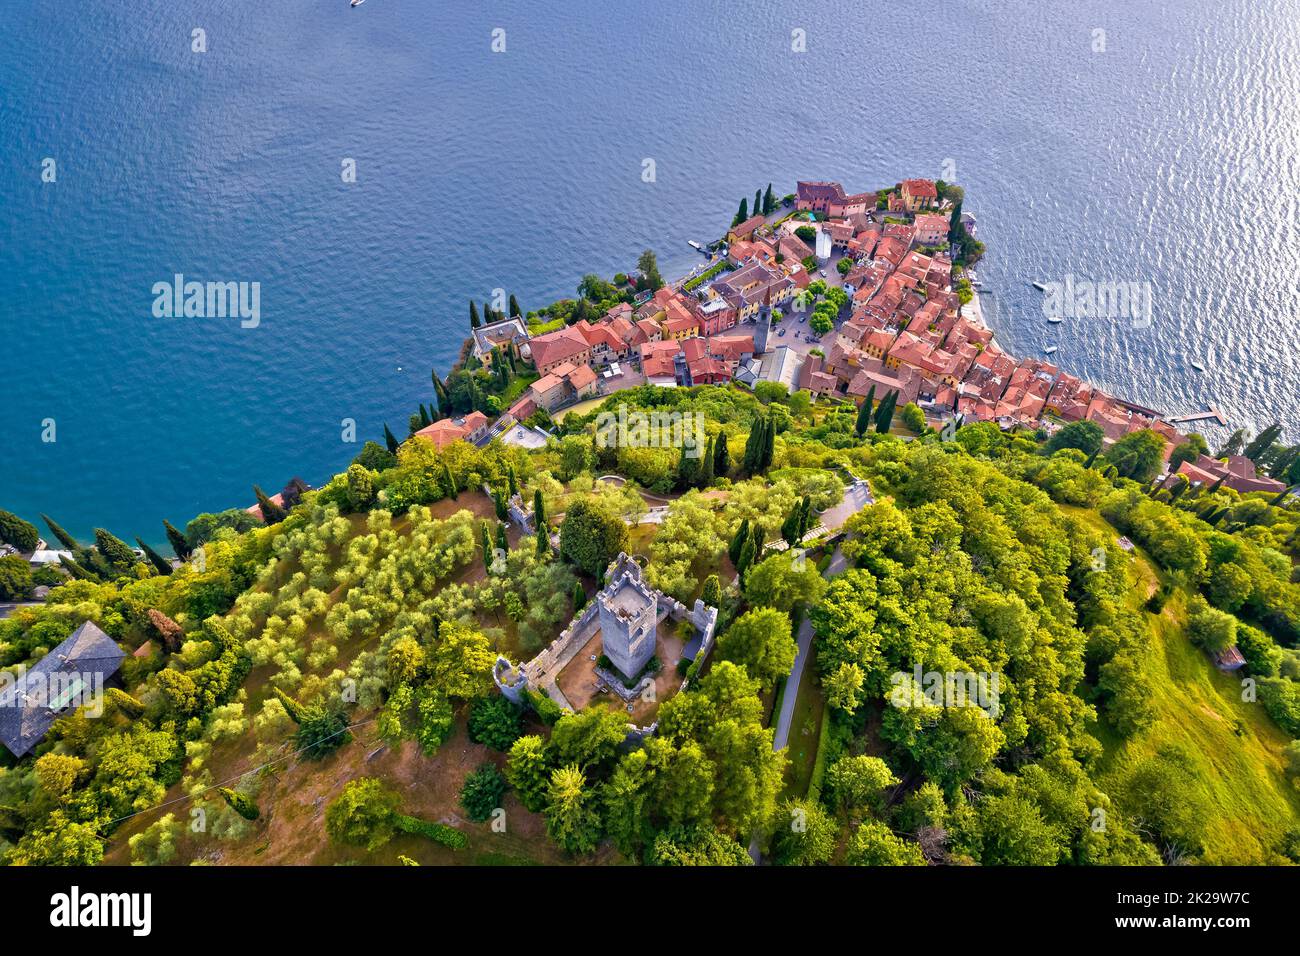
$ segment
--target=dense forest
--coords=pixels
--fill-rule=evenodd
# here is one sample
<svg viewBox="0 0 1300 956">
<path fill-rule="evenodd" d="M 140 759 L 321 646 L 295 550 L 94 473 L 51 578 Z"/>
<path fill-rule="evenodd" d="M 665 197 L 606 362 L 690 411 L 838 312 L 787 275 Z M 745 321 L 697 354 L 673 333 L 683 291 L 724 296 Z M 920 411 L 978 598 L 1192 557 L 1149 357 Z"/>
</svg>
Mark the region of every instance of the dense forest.
<svg viewBox="0 0 1300 956">
<path fill-rule="evenodd" d="M 915 414 L 812 401 L 808 393 L 709 387 L 622 391 L 606 405 L 702 415 L 706 433 L 702 456 L 667 447 L 606 447 L 593 439 L 597 411 L 566 416 L 546 448 L 369 442 L 348 470 L 318 490 L 294 489 L 281 506 L 259 492 L 260 516 L 234 510 L 165 529 L 179 563 L 143 547 L 144 557 L 105 530 L 85 545 L 46 519 L 73 557 L 44 602 L 0 620 L 0 664 L 15 675 L 89 619 L 130 653 L 99 717 L 81 711 L 59 719 L 33 754 L 0 767 L 0 850 L 9 864 L 638 862 L 648 864 L 910 865 L 1300 863 L 1300 586 L 1295 583 L 1300 509 L 1291 497 L 1152 483 L 1163 439 L 1144 432 L 1106 448 L 1086 427 L 1009 435 L 988 422 L 937 433 Z M 720 610 L 713 654 L 681 669 L 687 688 L 656 704 L 654 734 L 628 740 L 628 713 L 600 703 L 570 714 L 535 690 L 520 707 L 498 693 L 491 676 L 497 655 L 524 662 L 550 643 L 602 585 L 605 567 L 623 550 L 643 557 L 647 582 L 687 605 L 699 597 Z M 866 479 L 875 499 L 834 530 L 819 522 L 852 483 Z M 935 699 L 927 675 L 977 675 L 970 700 Z M 807 681 L 788 682 L 801 626 L 814 628 Z M 774 750 L 773 721 L 788 694 L 797 702 L 790 746 Z M 507 519 L 513 495 L 538 518 L 534 534 Z M 1214 656 L 1237 647 L 1246 665 L 1232 674 L 1216 669 Z"/>
</svg>

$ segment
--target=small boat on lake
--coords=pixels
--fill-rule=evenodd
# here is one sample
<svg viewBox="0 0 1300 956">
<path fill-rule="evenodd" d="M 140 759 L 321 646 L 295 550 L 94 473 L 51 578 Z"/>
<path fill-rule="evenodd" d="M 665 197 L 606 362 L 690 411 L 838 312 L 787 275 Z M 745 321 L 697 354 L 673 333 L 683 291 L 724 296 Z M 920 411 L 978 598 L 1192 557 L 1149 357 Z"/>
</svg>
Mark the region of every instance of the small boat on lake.
<svg viewBox="0 0 1300 956">
<path fill-rule="evenodd" d="M 1040 291 L 1047 292 L 1047 286 L 1043 283 L 1035 281 L 1032 283 L 1033 287 Z"/>
<path fill-rule="evenodd" d="M 1051 355 L 1058 351 L 1058 346 L 1052 345 L 1044 348 L 1044 354 Z"/>
<path fill-rule="evenodd" d="M 1057 315 L 1052 315 L 1047 318 L 1047 322 L 1050 324 L 1058 324 L 1063 321 L 1062 317 Z"/>
<path fill-rule="evenodd" d="M 1199 372 L 1205 372 L 1205 367 L 1199 359 L 1194 357 L 1190 359 L 1190 364 L 1193 369 Z"/>
</svg>

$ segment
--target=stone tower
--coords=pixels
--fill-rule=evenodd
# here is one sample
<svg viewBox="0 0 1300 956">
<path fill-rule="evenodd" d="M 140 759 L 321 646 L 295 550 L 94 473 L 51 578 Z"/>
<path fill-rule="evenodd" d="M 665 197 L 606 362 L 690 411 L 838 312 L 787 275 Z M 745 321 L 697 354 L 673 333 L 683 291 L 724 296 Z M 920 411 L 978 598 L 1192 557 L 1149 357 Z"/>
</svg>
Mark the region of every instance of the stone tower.
<svg viewBox="0 0 1300 956">
<path fill-rule="evenodd" d="M 640 566 L 625 553 L 620 553 L 607 576 L 608 584 L 597 597 L 603 652 L 624 677 L 631 679 L 639 674 L 653 655 L 656 643 L 657 599 L 655 592 L 643 582 Z"/>
</svg>

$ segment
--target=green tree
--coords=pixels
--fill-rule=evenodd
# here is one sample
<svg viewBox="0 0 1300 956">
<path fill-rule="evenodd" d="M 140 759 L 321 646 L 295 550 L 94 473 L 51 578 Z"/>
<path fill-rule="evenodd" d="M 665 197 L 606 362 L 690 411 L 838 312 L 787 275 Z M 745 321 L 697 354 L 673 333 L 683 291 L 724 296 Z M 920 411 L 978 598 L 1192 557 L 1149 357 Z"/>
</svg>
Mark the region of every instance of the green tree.
<svg viewBox="0 0 1300 956">
<path fill-rule="evenodd" d="M 748 211 L 748 197 L 742 199 L 731 224 L 734 227 L 749 218 Z"/>
<path fill-rule="evenodd" d="M 287 518 L 287 513 L 283 507 L 273 501 L 257 484 L 253 488 L 259 509 L 263 519 L 268 525 L 281 522 Z"/>
<path fill-rule="evenodd" d="M 764 687 L 771 687 L 778 678 L 789 674 L 797 653 L 797 646 L 793 637 L 788 616 L 774 608 L 763 607 L 754 609 L 739 617 L 718 640 L 718 649 L 721 659 L 739 664 Z"/>
<path fill-rule="evenodd" d="M 28 561 L 19 555 L 0 556 L 0 600 L 13 601 L 27 599 L 34 585 L 33 574 Z"/>
<path fill-rule="evenodd" d="M 377 778 L 363 777 L 347 782 L 339 796 L 326 807 L 325 822 L 327 836 L 336 842 L 363 847 L 371 851 L 379 849 L 390 841 L 396 829 L 399 801 L 398 794 L 386 788 Z"/>
<path fill-rule="evenodd" d="M 901 415 L 904 426 L 914 433 L 919 434 L 926 429 L 927 424 L 924 412 L 914 403 L 908 402 L 903 409 Z"/>
<path fill-rule="evenodd" d="M 1044 452 L 1049 455 L 1064 449 L 1071 448 L 1081 450 L 1087 455 L 1093 455 L 1100 451 L 1103 443 L 1104 433 L 1098 423 L 1088 420 L 1083 420 L 1063 425 L 1044 445 Z"/>
<path fill-rule="evenodd" d="M 240 816 L 249 821 L 257 820 L 260 815 L 260 811 L 255 800 L 246 794 L 224 787 L 219 787 L 218 792 L 229 806 Z"/>
<path fill-rule="evenodd" d="M 870 388 L 862 404 L 859 408 L 855 423 L 855 433 L 860 439 L 865 435 L 870 426 L 874 401 L 875 385 L 873 384 Z"/>
<path fill-rule="evenodd" d="M 798 605 L 809 606 L 816 604 L 825 592 L 827 582 L 818 571 L 816 565 L 794 550 L 789 550 L 768 557 L 747 570 L 744 583 L 745 595 L 752 605 L 773 608 L 787 614 Z"/>
<path fill-rule="evenodd" d="M 721 430 L 718 435 L 714 450 L 714 459 L 713 472 L 716 477 L 724 478 L 729 476 L 730 460 L 728 449 L 727 431 Z"/>
<path fill-rule="evenodd" d="M 1115 467 L 1120 476 L 1132 479 L 1140 484 L 1148 484 L 1155 478 L 1163 464 L 1163 451 L 1166 439 L 1148 428 L 1129 433 L 1118 440 L 1103 454 L 1107 461 Z"/>
<path fill-rule="evenodd" d="M 137 536 L 136 541 L 138 546 L 144 553 L 146 558 L 155 569 L 158 574 L 166 576 L 171 574 L 173 570 L 171 563 Z"/>
<path fill-rule="evenodd" d="M 188 543 L 185 535 L 176 528 L 168 521 L 164 520 L 163 522 L 169 542 L 177 558 L 183 562 L 189 560 L 192 554 L 193 550 Z"/>
<path fill-rule="evenodd" d="M 362 465 L 352 463 L 347 470 L 346 475 L 348 504 L 352 511 L 359 512 L 367 510 L 375 499 L 374 474 Z"/>
<path fill-rule="evenodd" d="M 483 822 L 489 819 L 495 810 L 501 806 L 507 782 L 496 766 L 490 763 L 484 763 L 466 777 L 459 796 L 459 802 L 471 821 Z"/>
<path fill-rule="evenodd" d="M 892 833 L 886 825 L 874 820 L 868 820 L 860 824 L 850 839 L 845 856 L 845 863 L 856 866 L 925 866 L 925 859 L 918 844 L 903 839 Z"/>
<path fill-rule="evenodd" d="M 589 788 L 582 770 L 576 765 L 571 764 L 554 770 L 547 789 L 545 813 L 548 833 L 554 841 L 567 851 L 574 854 L 587 853 L 595 849 L 601 834 L 600 819 L 595 792 Z"/>
<path fill-rule="evenodd" d="M 570 503 L 560 529 L 560 552 L 562 556 L 583 571 L 594 577 L 600 575 L 625 547 L 627 532 L 622 519 L 594 497 L 583 497 Z"/>
<path fill-rule="evenodd" d="M 827 771 L 826 784 L 836 801 L 846 808 L 869 808 L 875 811 L 883 810 L 883 792 L 898 785 L 899 781 L 884 761 L 878 757 L 859 755 L 840 758 Z"/>
<path fill-rule="evenodd" d="M 525 808 L 533 812 L 539 812 L 545 807 L 552 766 L 543 740 L 540 736 L 530 735 L 518 738 L 511 746 L 506 767 L 506 779 L 516 792 Z"/>
<path fill-rule="evenodd" d="M 828 863 L 834 851 L 836 834 L 835 823 L 819 804 L 808 800 L 797 799 L 784 802 L 775 815 L 771 846 L 774 860 L 781 865 L 807 866 Z"/>
<path fill-rule="evenodd" d="M 120 573 L 128 571 L 136 564 L 138 560 L 135 554 L 125 543 L 105 529 L 97 528 L 94 532 L 97 550 L 102 558 L 113 571 Z"/>
<path fill-rule="evenodd" d="M 646 249 L 638 259 L 638 270 L 643 274 L 643 287 L 651 291 L 657 291 L 664 285 L 664 281 L 659 271 L 655 254 L 652 250 Z"/>
<path fill-rule="evenodd" d="M 521 734 L 522 728 L 522 714 L 520 708 L 503 696 L 496 694 L 475 699 L 471 706 L 467 726 L 469 736 L 472 741 L 484 744 L 496 750 L 504 752 L 509 751 Z"/>
<path fill-rule="evenodd" d="M 470 323 L 472 328 L 479 328 L 481 324 L 479 312 L 476 304 L 471 297 L 469 304 L 470 314 Z"/>
<path fill-rule="evenodd" d="M 52 520 L 49 516 L 42 513 L 40 517 L 63 548 L 70 551 L 75 555 L 83 550 L 78 541 L 64 529 Z"/>
<path fill-rule="evenodd" d="M 1187 436 L 1187 441 L 1176 446 L 1170 456 L 1169 465 L 1170 472 L 1176 471 L 1183 462 L 1194 463 L 1200 456 L 1209 454 L 1208 446 L 1203 436 L 1197 433 L 1192 433 Z"/>
<path fill-rule="evenodd" d="M 39 539 L 39 534 L 35 526 L 14 514 L 0 509 L 0 543 L 6 543 L 11 545 L 20 552 L 29 553 L 36 550 Z"/>
</svg>

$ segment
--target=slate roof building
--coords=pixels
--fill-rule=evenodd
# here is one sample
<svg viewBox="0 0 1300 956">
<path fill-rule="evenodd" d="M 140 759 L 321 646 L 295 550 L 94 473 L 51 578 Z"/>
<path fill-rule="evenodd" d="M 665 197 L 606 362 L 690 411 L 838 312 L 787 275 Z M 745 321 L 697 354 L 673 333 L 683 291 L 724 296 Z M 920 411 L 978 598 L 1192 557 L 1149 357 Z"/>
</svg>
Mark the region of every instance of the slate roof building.
<svg viewBox="0 0 1300 956">
<path fill-rule="evenodd" d="M 0 692 L 0 740 L 17 758 L 26 755 L 41 741 L 55 720 L 79 706 L 92 702 L 103 692 L 106 681 L 118 670 L 126 654 L 121 647 L 92 622 L 87 621 L 14 682 L 6 684 Z"/>
</svg>

